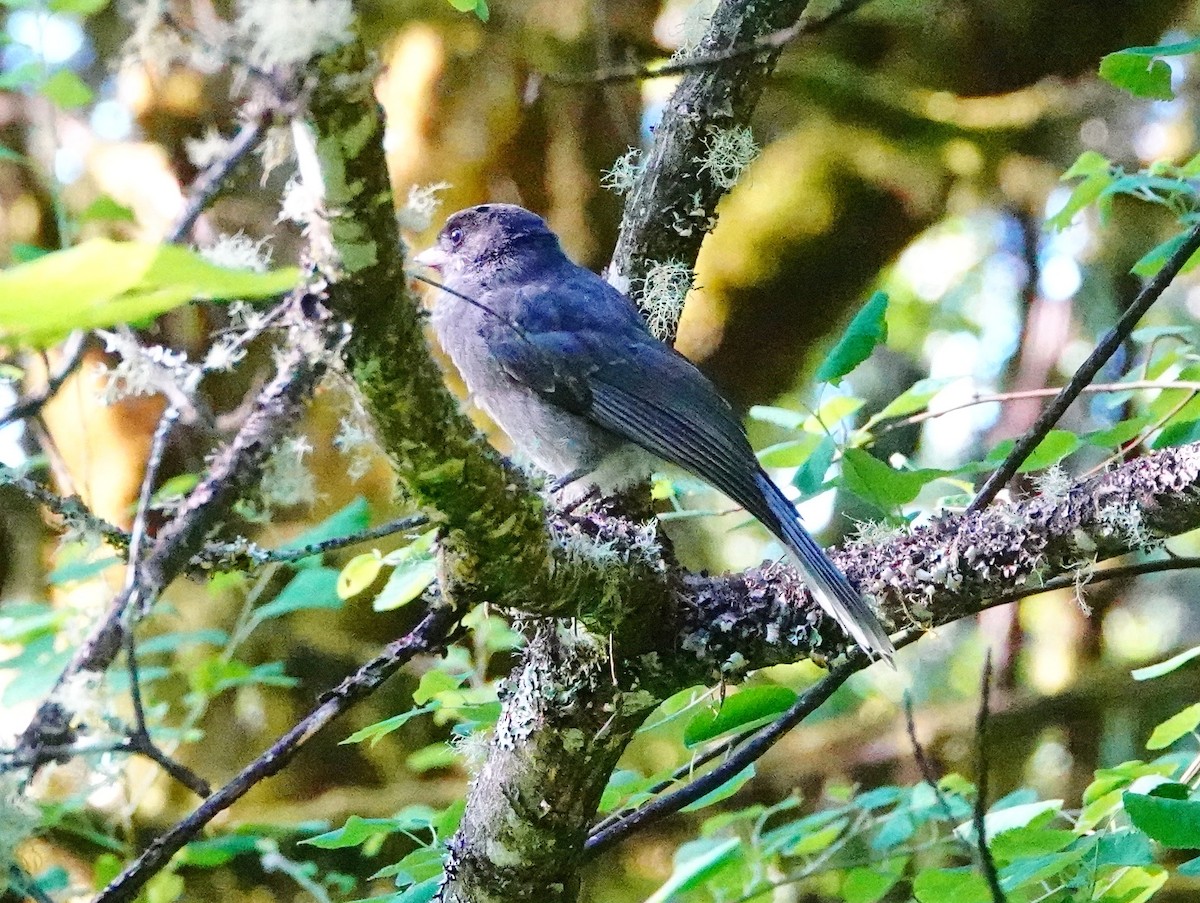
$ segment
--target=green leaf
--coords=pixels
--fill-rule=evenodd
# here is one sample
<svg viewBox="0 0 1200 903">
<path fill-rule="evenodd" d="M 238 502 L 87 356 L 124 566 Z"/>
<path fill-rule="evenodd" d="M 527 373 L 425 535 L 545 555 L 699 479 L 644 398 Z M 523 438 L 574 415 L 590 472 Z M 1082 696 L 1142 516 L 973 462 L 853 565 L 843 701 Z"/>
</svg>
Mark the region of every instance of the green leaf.
<svg viewBox="0 0 1200 903">
<path fill-rule="evenodd" d="M 1125 810 L 1133 824 L 1154 840 L 1169 848 L 1188 849 L 1200 848 L 1200 802 L 1183 799 L 1174 799 L 1152 794 L 1143 794 L 1126 791 L 1122 797 Z"/>
<path fill-rule="evenodd" d="M 836 383 L 867 359 L 878 344 L 886 341 L 887 335 L 886 315 L 888 296 L 882 292 L 875 292 L 851 322 L 844 334 L 819 367 L 815 377 L 818 381 Z"/>
<path fill-rule="evenodd" d="M 1084 442 L 1075 434 L 1065 430 L 1051 430 L 1019 467 L 1018 472 L 1023 473 L 1045 469 L 1056 464 L 1080 448 Z M 985 458 L 983 462 L 984 470 L 1003 462 L 1015 445 L 1015 441 L 1010 439 L 999 443 Z"/>
<path fill-rule="evenodd" d="M 1073 189 L 1072 193 L 1062 207 L 1047 220 L 1047 228 L 1061 231 L 1070 226 L 1077 214 L 1098 200 L 1101 196 L 1118 178 L 1115 173 L 1107 169 L 1091 173 Z M 1069 175 L 1075 168 L 1067 171 Z"/>
<path fill-rule="evenodd" d="M 1167 748 L 1184 736 L 1194 731 L 1200 723 L 1200 702 L 1187 707 L 1170 718 L 1156 726 L 1146 746 L 1149 750 L 1159 750 Z"/>
<path fill-rule="evenodd" d="M 789 708 L 796 700 L 797 694 L 789 688 L 776 685 L 764 685 L 745 688 L 727 696 L 718 710 L 702 710 L 690 720 L 684 731 L 684 744 L 690 748 L 724 734 L 766 721 Z"/>
<path fill-rule="evenodd" d="M 321 567 L 298 571 L 278 595 L 270 602 L 254 610 L 253 617 L 258 622 L 305 609 L 335 609 L 341 607 L 342 602 L 337 593 L 339 575 L 336 569 Z"/>
<path fill-rule="evenodd" d="M 837 450 L 837 443 L 832 435 L 826 435 L 808 458 L 797 470 L 792 479 L 792 485 L 799 490 L 801 499 L 815 495 L 823 489 L 826 476 L 831 466 Z"/>
<path fill-rule="evenodd" d="M 205 868 L 212 868 L 224 865 L 239 855 L 255 852 L 260 837 L 253 834 L 231 834 L 224 836 L 195 841 L 188 844 L 178 853 L 178 860 L 181 865 Z"/>
<path fill-rule="evenodd" d="M 847 872 L 840 891 L 843 900 L 847 903 L 876 903 L 883 898 L 892 887 L 900 880 L 902 873 L 882 870 L 878 866 L 873 868 L 859 867 Z"/>
<path fill-rule="evenodd" d="M 748 412 L 748 417 L 753 420 L 766 423 L 789 430 L 796 430 L 802 427 L 810 415 L 786 408 L 764 405 L 753 405 Z"/>
<path fill-rule="evenodd" d="M 814 854 L 826 849 L 838 838 L 849 824 L 849 818 L 841 818 L 826 826 L 803 836 L 788 851 L 788 855 L 799 856 L 805 856 Z"/>
<path fill-rule="evenodd" d="M 139 640 L 137 646 L 138 657 L 165 652 L 175 652 L 183 647 L 203 644 L 221 646 L 228 642 L 228 634 L 221 629 L 210 628 L 186 631 L 169 632 L 143 640 Z"/>
<path fill-rule="evenodd" d="M 760 464 L 765 468 L 776 468 L 797 467 L 807 461 L 822 443 L 824 437 L 809 433 L 805 433 L 800 439 L 781 442 L 763 449 L 757 453 Z"/>
<path fill-rule="evenodd" d="M 323 521 L 280 547 L 280 551 L 292 551 L 323 543 L 327 541 L 353 535 L 364 531 L 369 524 L 370 516 L 369 506 L 364 498 L 359 496 Z M 319 563 L 319 556 L 315 555 L 295 563 L 296 567 L 315 566 Z"/>
<path fill-rule="evenodd" d="M 64 110 L 78 109 L 91 102 L 94 96 L 93 91 L 77 74 L 67 69 L 60 69 L 50 76 L 40 87 L 40 92 L 58 107 Z"/>
<path fill-rule="evenodd" d="M 80 222 L 99 221 L 125 222 L 136 223 L 136 217 L 132 209 L 117 202 L 107 195 L 102 195 L 94 200 L 79 216 Z"/>
<path fill-rule="evenodd" d="M 1073 830 L 1032 827 L 1018 827 L 999 834 L 988 844 L 997 860 L 1008 862 L 1022 858 L 1043 856 L 1059 852 L 1076 840 L 1078 836 Z"/>
<path fill-rule="evenodd" d="M 1146 903 L 1167 881 L 1169 877 L 1167 870 L 1156 865 L 1145 868 L 1126 868 L 1115 881 L 1106 888 L 1103 896 L 1098 899 L 1098 903 Z"/>
<path fill-rule="evenodd" d="M 1147 865 L 1153 863 L 1153 851 L 1145 834 L 1140 831 L 1132 829 L 1125 829 L 1102 834 L 1098 839 L 1095 855 L 1096 866 L 1112 865 L 1117 866 L 1134 866 Z"/>
<path fill-rule="evenodd" d="M 457 763 L 457 755 L 452 747 L 446 742 L 437 742 L 426 746 L 410 754 L 405 761 L 406 766 L 415 773 L 423 773 L 434 769 L 451 767 Z"/>
<path fill-rule="evenodd" d="M 741 859 L 744 855 L 740 838 L 732 837 L 719 842 L 703 839 L 683 844 L 676 853 L 674 870 L 670 878 L 644 903 L 663 903 L 696 888 L 725 868 Z"/>
<path fill-rule="evenodd" d="M 915 383 L 871 418 L 867 426 L 869 427 L 880 421 L 908 416 L 926 408 L 928 404 L 941 390 L 955 380 L 947 378 L 926 378 Z"/>
<path fill-rule="evenodd" d="M 1157 47 L 1136 47 L 1108 54 L 1102 58 L 1099 73 L 1105 80 L 1135 96 L 1155 100 L 1171 100 L 1175 96 L 1171 86 L 1171 67 L 1158 57 L 1188 54 L 1200 49 L 1200 41 L 1190 41 L 1182 43 Z"/>
<path fill-rule="evenodd" d="M 465 673 L 453 674 L 435 667 L 422 675 L 417 688 L 414 692 L 412 698 L 416 704 L 422 705 L 438 697 L 444 693 L 456 691 L 465 683 L 469 675 Z"/>
<path fill-rule="evenodd" d="M 1130 675 L 1137 681 L 1143 681 L 1157 678 L 1173 672 L 1200 655 L 1200 646 L 1195 646 L 1160 663 L 1133 670 Z"/>
<path fill-rule="evenodd" d="M 984 878 L 971 868 L 922 870 L 913 881 L 913 893 L 918 903 L 991 903 L 993 898 Z"/>
<path fill-rule="evenodd" d="M 437 534 L 435 529 L 426 532 L 408 545 L 391 553 L 383 559 L 385 564 L 394 564 L 395 568 L 384 587 L 372 604 L 374 611 L 388 611 L 401 607 L 418 598 L 437 577 L 436 559 L 432 547 Z"/>
<path fill-rule="evenodd" d="M 370 551 L 355 556 L 348 561 L 339 574 L 336 587 L 337 597 L 343 600 L 349 599 L 362 592 L 373 584 L 383 567 L 382 556 L 375 551 Z"/>
<path fill-rule="evenodd" d="M 24 263 L 36 260 L 47 255 L 50 251 L 41 247 L 24 243 L 14 242 L 10 247 L 10 251 L 12 258 L 15 263 Z"/>
<path fill-rule="evenodd" d="M 1157 274 L 1162 267 L 1182 246 L 1186 242 L 1187 232 L 1176 235 L 1160 243 L 1144 254 L 1131 268 L 1131 272 L 1149 279 Z M 1180 272 L 1185 274 L 1190 272 L 1200 265 L 1200 252 L 1194 252 L 1184 264 Z"/>
<path fill-rule="evenodd" d="M 440 706 L 436 704 L 427 704 L 407 711 L 367 726 L 355 732 L 340 742 L 342 744 L 350 744 L 369 740 L 373 745 L 385 736 L 400 728 L 414 717 L 437 710 Z"/>
<path fill-rule="evenodd" d="M 1033 825 L 1039 827 L 1052 818 L 1063 808 L 1063 799 L 1051 799 L 1000 807 L 1004 800 L 998 802 L 984 817 L 984 830 L 989 843 L 1005 832 Z M 974 823 L 968 820 L 955 828 L 954 833 L 959 839 L 972 843 L 976 842 Z"/>
<path fill-rule="evenodd" d="M 373 837 L 394 833 L 398 829 L 397 820 L 392 818 L 364 818 L 352 814 L 341 828 L 299 841 L 300 844 L 309 845 L 324 849 L 337 849 L 361 845 Z"/>
<path fill-rule="evenodd" d="M 877 459 L 864 450 L 851 448 L 843 451 L 841 485 L 860 498 L 885 511 L 891 511 L 914 500 L 925 485 L 947 475 L 947 471 L 932 469 L 923 469 L 911 471 L 897 470 Z"/>
<path fill-rule="evenodd" d="M 751 764 L 721 785 L 682 809 L 683 812 L 693 812 L 714 804 L 732 796 L 755 775 L 755 766 Z"/>
<path fill-rule="evenodd" d="M 14 266 L 0 273 L 0 341 L 46 347 L 75 329 L 101 328 L 124 322 L 143 322 L 191 300 L 225 300 L 271 296 L 290 290 L 300 279 L 300 270 L 289 268 L 263 273 L 229 270 L 211 264 L 195 252 L 181 247 L 94 239 L 72 248 L 47 254 L 34 261 Z"/>
<path fill-rule="evenodd" d="M 92 15 L 106 8 L 109 4 L 109 0 L 50 0 L 49 5 L 50 12 L 69 13 L 85 17 Z"/>
</svg>

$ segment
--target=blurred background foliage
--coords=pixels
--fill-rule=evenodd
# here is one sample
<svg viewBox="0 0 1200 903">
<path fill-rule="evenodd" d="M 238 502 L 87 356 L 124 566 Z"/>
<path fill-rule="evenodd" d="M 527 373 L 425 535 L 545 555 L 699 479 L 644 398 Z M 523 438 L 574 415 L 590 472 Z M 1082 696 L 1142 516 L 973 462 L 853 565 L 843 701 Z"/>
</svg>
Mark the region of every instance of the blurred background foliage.
<svg viewBox="0 0 1200 903">
<path fill-rule="evenodd" d="M 1198 88 L 1193 57 L 1173 57 L 1174 101 L 1135 99 L 1095 76 L 1103 54 L 1195 35 L 1200 11 L 1194 0 L 878 0 L 785 51 L 752 123 L 761 152 L 720 207 L 720 222 L 703 247 L 678 342 L 742 409 L 764 404 L 807 416 L 840 395 L 863 399 L 863 409 L 822 424 L 842 440 L 919 379 L 939 379 L 929 409 L 963 408 L 873 435 L 875 455 L 925 468 L 952 468 L 979 458 L 1032 423 L 1040 398 L 970 405 L 977 396 L 1061 385 L 1139 286 L 1132 264 L 1179 229 L 1175 211 L 1119 197 L 1104 224 L 1090 208 L 1062 231 L 1044 228 L 1072 191 L 1059 177 L 1083 151 L 1095 151 L 1130 170 L 1195 154 Z M 407 223 L 414 248 L 429 243 L 445 213 L 483 200 L 516 201 L 544 214 L 577 260 L 602 269 L 614 243 L 623 201 L 601 178 L 630 147 L 646 146 L 673 79 L 562 83 L 597 69 L 668 57 L 698 13 L 688 0 L 492 0 L 485 20 L 439 0 L 366 0 L 356 6 L 379 63 L 378 96 L 388 115 L 388 155 L 399 203 L 411 189 L 442 183 L 438 215 Z M 998 795 L 1029 785 L 1044 797 L 1078 800 L 1097 768 L 1140 757 L 1151 728 L 1195 694 L 1187 671 L 1135 686 L 1128 670 L 1194 643 L 1192 574 L 1107 583 L 1087 593 L 1088 616 L 1070 591 L 1040 597 L 935 633 L 900 657 L 901 676 L 870 672 L 838 695 L 813 722 L 780 744 L 726 806 L 774 803 L 796 791 L 815 804 L 855 787 L 919 781 L 899 702 L 911 692 L 918 729 L 942 771 L 970 773 L 981 650 L 992 647 L 999 667 L 991 783 Z M 160 240 L 180 211 L 214 131 L 229 138 L 248 88 L 216 47 L 167 63 L 139 5 L 5 0 L 0 58 L 1 144 L 21 159 L 0 158 L 0 259 L 8 265 L 95 234 Z M 177 733 L 180 757 L 214 780 L 233 773 L 309 707 L 312 699 L 413 622 L 408 610 L 374 611 L 369 601 L 386 577 L 340 604 L 331 588 L 349 553 L 306 572 L 328 601 L 323 607 L 255 621 L 253 611 L 303 574 L 284 567 L 175 587 L 154 623 L 165 639 L 156 670 L 146 667 L 161 725 Z M 393 682 L 217 824 L 279 826 L 279 845 L 358 817 L 386 817 L 417 803 L 439 809 L 462 797 L 470 749 L 446 747 L 452 724 L 471 721 L 521 641 L 498 617 L 484 617 L 446 665 L 429 661 Z M 120 571 L 73 542 L 61 543 L 32 502 L 8 485 L 0 489 L 2 731 L 17 733 L 55 675 L 67 642 L 105 602 Z M 39 419 L 0 431 L 2 463 L 42 470 L 104 518 L 127 527 L 162 400 L 153 396 L 98 403 L 100 344 Z M 60 867 L 72 885 L 89 885 L 193 802 L 147 762 L 123 760 L 96 771 L 75 762 L 46 770 L 39 793 L 60 819 L 19 854 L 33 872 Z M 403 512 L 382 459 L 353 480 L 334 439 L 350 402 L 343 386 L 327 386 L 303 426 L 313 492 L 239 525 L 268 547 L 294 539 L 335 514 L 364 525 Z M 295 860 L 243 855 L 188 881 L 187 899 L 293 900 L 315 895 L 297 860 L 319 862 L 321 890 L 336 900 L 369 893 L 346 889 L 412 846 L 394 833 L 367 848 L 309 850 Z M 289 167 L 263 165 L 288 137 L 282 128 L 259 156 L 241 167 L 193 233 L 198 246 L 239 230 L 290 265 L 302 244 L 297 230 L 276 218 Z M 659 485 L 670 532 L 690 565 L 744 567 L 778 551 L 742 515 L 696 516 L 724 505 L 700 488 L 679 480 Z M 590 869 L 589 900 L 642 900 L 671 873 L 674 850 L 696 832 L 699 816 L 682 816 L 606 855 Z M 888 292 L 889 342 L 839 387 L 812 388 L 813 367 L 875 289 Z M 861 520 L 924 512 L 964 485 L 931 484 L 892 511 L 840 492 L 815 492 L 802 510 L 831 542 Z M 142 334 L 198 359 L 227 314 L 205 304 L 172 311 Z M 627 753 L 628 772 L 647 775 L 686 760 L 669 706 Z M 1063 426 L 1078 434 L 1107 427 L 1182 396 L 1089 396 Z M 338 744 L 353 731 L 410 708 L 413 690 L 432 673 L 458 675 L 420 700 L 467 694 L 371 743 Z M 235 416 L 268 357 L 256 348 L 247 366 L 204 385 L 215 421 Z M 1200 310 L 1200 287 L 1186 277 L 1167 293 L 1145 325 L 1186 328 Z M 175 433 L 164 477 L 199 473 L 212 436 L 195 424 Z M 213 0 L 166 3 L 175 22 L 201 46 L 231 5 Z M 1117 356 L 1107 382 L 1157 359 L 1166 332 L 1144 334 Z M 756 448 L 794 441 L 798 433 L 768 409 L 748 421 Z M 818 672 L 804 664 L 756 674 L 751 683 L 801 688 Z M 1088 447 L 1066 460 L 1072 475 L 1102 464 L 1108 452 Z M 46 362 L 35 355 L 12 359 L 26 385 L 43 380 Z M 1192 355 L 1185 335 L 1162 378 L 1177 377 Z M 1181 877 L 1161 899 L 1192 899 L 1197 889 Z M 55 619 L 51 641 L 29 625 L 33 616 Z M 182 891 L 161 881 L 158 900 Z M 0 385 L 12 399 L 21 382 Z"/>
</svg>

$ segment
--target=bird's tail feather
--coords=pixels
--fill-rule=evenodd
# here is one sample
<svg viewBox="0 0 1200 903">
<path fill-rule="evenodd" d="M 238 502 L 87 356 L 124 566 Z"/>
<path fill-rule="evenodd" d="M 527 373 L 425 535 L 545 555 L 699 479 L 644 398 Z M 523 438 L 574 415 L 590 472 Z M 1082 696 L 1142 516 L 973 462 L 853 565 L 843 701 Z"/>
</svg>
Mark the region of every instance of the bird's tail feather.
<svg viewBox="0 0 1200 903">
<path fill-rule="evenodd" d="M 851 638 L 869 654 L 893 664 L 894 647 L 886 631 L 860 592 L 855 589 L 801 524 L 796 510 L 770 478 L 762 471 L 755 477 L 772 516 L 769 521 L 757 514 L 788 547 L 815 598 Z"/>
</svg>

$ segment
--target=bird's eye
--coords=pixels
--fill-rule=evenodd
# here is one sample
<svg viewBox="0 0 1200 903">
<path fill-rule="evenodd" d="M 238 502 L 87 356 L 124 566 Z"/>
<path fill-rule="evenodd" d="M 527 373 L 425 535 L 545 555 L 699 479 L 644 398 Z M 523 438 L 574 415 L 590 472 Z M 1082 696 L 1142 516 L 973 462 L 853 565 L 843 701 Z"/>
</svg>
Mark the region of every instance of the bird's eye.
<svg viewBox="0 0 1200 903">
<path fill-rule="evenodd" d="M 448 239 L 453 246 L 457 246 L 460 245 L 463 239 L 463 229 L 455 227 L 448 232 Z"/>
</svg>

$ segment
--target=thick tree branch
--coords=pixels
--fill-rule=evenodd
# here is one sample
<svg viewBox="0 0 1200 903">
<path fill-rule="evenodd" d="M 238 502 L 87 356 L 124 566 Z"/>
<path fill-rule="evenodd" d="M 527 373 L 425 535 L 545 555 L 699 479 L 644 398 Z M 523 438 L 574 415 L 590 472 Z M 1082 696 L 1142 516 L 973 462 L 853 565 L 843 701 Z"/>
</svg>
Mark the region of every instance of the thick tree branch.
<svg viewBox="0 0 1200 903">
<path fill-rule="evenodd" d="M 693 266 L 705 234 L 715 225 L 717 203 L 727 188 L 716 181 L 712 170 L 701 165 L 717 132 L 745 126 L 781 50 L 772 46 L 750 57 L 735 57 L 718 68 L 706 67 L 686 74 L 665 107 L 640 178 L 627 196 L 621 230 L 607 276 L 611 283 L 639 301 L 645 276 L 655 264 L 675 260 Z M 721 0 L 696 53 L 704 58 L 754 44 L 798 22 L 807 0 L 762 0 L 753 4 L 740 0 Z M 667 339 L 673 339 L 675 330 L 671 325 Z"/>
</svg>

